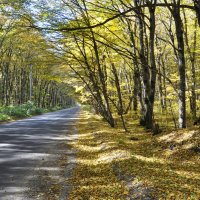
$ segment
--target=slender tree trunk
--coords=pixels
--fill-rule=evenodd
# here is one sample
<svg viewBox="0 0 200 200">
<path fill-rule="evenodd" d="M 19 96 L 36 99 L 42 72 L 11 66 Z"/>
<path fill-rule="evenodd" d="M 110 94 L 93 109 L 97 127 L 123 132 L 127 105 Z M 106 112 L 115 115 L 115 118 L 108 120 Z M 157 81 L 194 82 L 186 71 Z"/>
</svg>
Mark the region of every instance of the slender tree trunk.
<svg viewBox="0 0 200 200">
<path fill-rule="evenodd" d="M 180 9 L 179 5 L 175 5 L 177 6 L 174 9 L 173 15 L 175 22 L 176 34 L 178 46 L 178 63 L 179 79 L 179 128 L 185 128 L 186 126 L 186 94 L 185 96 L 186 88 L 186 83 L 185 81 L 186 77 L 185 72 L 186 74 L 185 67 L 185 62 L 184 47 L 183 28 L 183 26 L 180 14 Z"/>
<path fill-rule="evenodd" d="M 178 47 L 178 56 L 177 54 L 178 59 L 178 63 L 179 81 L 179 92 L 178 96 L 179 112 L 179 128 L 186 128 L 186 74 L 185 57 L 184 52 L 185 54 L 184 47 L 184 36 L 183 38 L 184 33 L 183 29 L 183 25 L 180 13 L 180 0 L 173 0 L 173 3 L 174 5 L 172 9 L 169 5 L 168 8 L 172 15 L 174 20 L 175 25 L 175 29 Z M 167 2 L 166 0 L 164 1 Z"/>
<path fill-rule="evenodd" d="M 149 103 L 149 99 L 150 87 L 150 73 L 148 65 L 148 60 L 146 56 L 145 50 L 144 37 L 144 25 L 143 21 L 141 8 L 137 8 L 136 14 L 137 14 L 139 29 L 139 41 L 140 49 L 139 56 L 141 64 L 142 79 L 143 85 L 143 90 L 140 92 L 142 92 L 141 97 L 144 98 L 144 107 L 141 107 L 141 115 L 140 124 L 146 127 L 147 126 L 145 125 L 150 123 L 150 120 L 145 118 L 149 117 L 148 118 L 150 117 L 147 112 Z M 135 2 L 136 8 L 138 5 L 138 1 Z M 147 120 L 149 121 L 146 121 Z"/>
<path fill-rule="evenodd" d="M 149 38 L 150 48 L 149 47 L 150 53 L 150 57 L 151 75 L 150 82 L 151 80 L 150 87 L 150 91 L 148 91 L 148 98 L 146 115 L 145 120 L 146 118 L 146 128 L 151 129 L 153 128 L 153 114 L 155 95 L 156 75 L 156 66 L 154 49 L 155 45 L 155 5 L 153 5 L 149 7 L 150 19 L 150 34 Z M 154 0 L 154 4 L 156 4 L 156 0 Z"/>
<path fill-rule="evenodd" d="M 144 38 L 144 34 L 145 32 L 145 40 L 146 44 L 148 44 L 148 40 L 146 36 L 146 31 L 144 32 L 144 21 L 142 16 L 141 8 L 137 13 L 139 24 L 139 31 L 140 51 L 140 59 L 142 68 L 142 72 L 144 91 L 144 102 L 145 108 L 142 114 L 141 119 L 141 125 L 143 125 L 148 129 L 153 129 L 153 118 L 154 98 L 155 94 L 156 74 L 156 70 L 155 55 L 154 51 L 155 35 L 155 8 L 156 0 L 154 2 L 154 3 L 149 6 L 150 20 L 150 33 L 149 40 L 150 60 L 150 68 L 149 70 L 148 61 L 148 45 L 146 50 L 145 52 Z"/>
<path fill-rule="evenodd" d="M 200 27 L 200 1 L 198 0 L 193 0 L 195 9 L 196 10 L 196 14 L 198 21 Z"/>
<path fill-rule="evenodd" d="M 111 64 L 113 74 L 115 78 L 115 85 L 117 89 L 117 94 L 119 102 L 118 113 L 120 116 L 122 121 L 123 127 L 126 132 L 128 131 L 126 127 L 124 118 L 123 113 L 124 113 L 123 104 L 121 91 L 119 79 L 117 73 L 117 71 L 115 67 L 114 63 Z"/>
<path fill-rule="evenodd" d="M 192 51 L 191 52 L 191 48 L 189 44 L 188 35 L 187 18 L 185 13 L 183 9 L 183 11 L 185 24 L 185 31 L 184 31 L 186 47 L 187 47 L 187 51 L 189 55 L 189 57 L 191 64 L 191 91 L 190 104 L 190 108 L 193 118 L 194 122 L 195 121 L 197 117 L 196 114 L 196 71 L 195 66 L 196 56 L 196 52 L 197 34 L 197 20 L 195 20 L 195 23 L 194 28 L 195 28 L 194 32 L 193 47 Z"/>
</svg>

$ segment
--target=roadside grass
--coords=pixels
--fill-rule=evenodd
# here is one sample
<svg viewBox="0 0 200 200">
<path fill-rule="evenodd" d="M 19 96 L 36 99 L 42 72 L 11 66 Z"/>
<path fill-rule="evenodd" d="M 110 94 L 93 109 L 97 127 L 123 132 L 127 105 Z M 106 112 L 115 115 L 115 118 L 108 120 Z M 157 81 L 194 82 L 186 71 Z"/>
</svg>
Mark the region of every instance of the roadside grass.
<svg viewBox="0 0 200 200">
<path fill-rule="evenodd" d="M 14 105 L 0 107 L 0 119 L 1 121 L 5 121 L 9 120 L 22 118 L 29 117 L 29 116 L 42 114 L 44 111 L 44 110 L 35 106 L 33 102 L 28 102 L 25 104 L 17 106 L 12 106 Z"/>
<path fill-rule="evenodd" d="M 0 107 L 0 123 L 3 122 L 15 120 L 30 117 L 36 115 L 40 115 L 46 112 L 51 112 L 56 111 L 61 109 L 61 107 L 57 107 L 46 109 L 41 108 L 37 107 L 34 103 L 29 101 L 25 104 L 15 106 L 13 105 Z"/>
<path fill-rule="evenodd" d="M 0 114 L 0 122 L 9 121 L 11 119 L 9 115 L 1 113 Z"/>
<path fill-rule="evenodd" d="M 142 182 L 145 187 L 153 188 L 153 196 L 157 199 L 163 200 L 167 199 L 172 200 L 200 200 L 200 155 L 199 151 L 200 137 L 199 138 L 200 131 L 198 127 L 181 130 L 164 130 L 161 134 L 154 136 L 150 133 L 146 132 L 142 127 L 137 125 L 138 121 L 136 119 L 128 120 L 132 123 L 127 123 L 129 133 L 125 133 L 121 128 L 111 128 L 99 117 L 84 111 L 80 120 L 77 125 L 79 134 L 79 141 L 71 143 L 72 148 L 77 149 L 77 166 L 73 173 L 71 181 L 73 188 L 70 194 L 69 200 L 102 199 L 128 199 L 130 196 L 130 188 L 128 188 L 124 181 L 119 180 L 113 170 L 113 166 L 117 166 L 122 173 L 129 177 L 134 177 L 135 181 Z"/>
</svg>

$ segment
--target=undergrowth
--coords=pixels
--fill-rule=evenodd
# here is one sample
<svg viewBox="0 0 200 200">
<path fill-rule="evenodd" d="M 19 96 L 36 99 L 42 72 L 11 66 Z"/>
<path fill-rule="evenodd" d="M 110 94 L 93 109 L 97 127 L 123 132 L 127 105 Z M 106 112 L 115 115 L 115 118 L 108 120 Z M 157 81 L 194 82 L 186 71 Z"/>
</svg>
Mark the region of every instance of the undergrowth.
<svg viewBox="0 0 200 200">
<path fill-rule="evenodd" d="M 34 102 L 30 102 L 30 101 L 26 103 L 21 105 L 16 105 L 4 106 L 0 107 L 0 122 L 2 122 L 12 120 L 29 117 L 36 115 L 41 115 L 42 113 L 56 111 L 62 108 L 58 107 L 57 107 L 46 109 L 40 108 L 35 105 Z"/>
</svg>

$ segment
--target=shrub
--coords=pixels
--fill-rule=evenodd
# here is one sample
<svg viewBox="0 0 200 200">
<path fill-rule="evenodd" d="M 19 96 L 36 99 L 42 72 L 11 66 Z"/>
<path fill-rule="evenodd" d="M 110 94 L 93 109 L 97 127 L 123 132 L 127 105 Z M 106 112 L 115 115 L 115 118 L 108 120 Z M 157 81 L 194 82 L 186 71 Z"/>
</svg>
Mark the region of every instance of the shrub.
<svg viewBox="0 0 200 200">
<path fill-rule="evenodd" d="M 33 103 L 35 102 L 28 101 L 27 103 L 20 105 L 15 106 L 13 105 L 0 107 L 0 121 L 4 121 L 8 120 L 12 118 L 23 118 L 28 117 L 34 115 L 40 115 L 45 112 L 49 112 L 56 111 L 62 109 L 61 107 L 57 106 L 53 108 L 45 109 L 39 108 Z"/>
<path fill-rule="evenodd" d="M 0 122 L 3 121 L 11 120 L 9 119 L 11 118 L 7 115 L 0 113 Z"/>
<path fill-rule="evenodd" d="M 40 115 L 45 111 L 41 108 L 35 108 L 31 110 L 31 114 L 34 115 Z"/>
<path fill-rule="evenodd" d="M 0 113 L 3 115 L 9 116 L 17 118 L 29 117 L 28 116 L 41 114 L 45 111 L 43 109 L 39 108 L 37 108 L 33 102 L 30 101 L 25 104 L 24 104 L 17 106 L 10 105 L 10 106 L 1 107 L 0 109 Z"/>
</svg>

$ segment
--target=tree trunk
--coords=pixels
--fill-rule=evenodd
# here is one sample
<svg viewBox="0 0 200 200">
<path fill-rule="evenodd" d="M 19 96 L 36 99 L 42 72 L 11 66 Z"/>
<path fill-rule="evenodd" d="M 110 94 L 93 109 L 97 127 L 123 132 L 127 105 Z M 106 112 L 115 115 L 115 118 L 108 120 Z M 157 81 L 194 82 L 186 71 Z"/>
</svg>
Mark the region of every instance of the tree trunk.
<svg viewBox="0 0 200 200">
<path fill-rule="evenodd" d="M 183 26 L 180 14 L 180 8 L 178 4 L 175 6 L 172 13 L 174 18 L 175 24 L 177 41 L 178 45 L 178 62 L 179 80 L 179 128 L 185 128 L 186 126 L 186 95 L 185 97 L 186 86 L 185 77 L 186 79 L 185 70 L 185 62 L 184 49 Z"/>
</svg>

